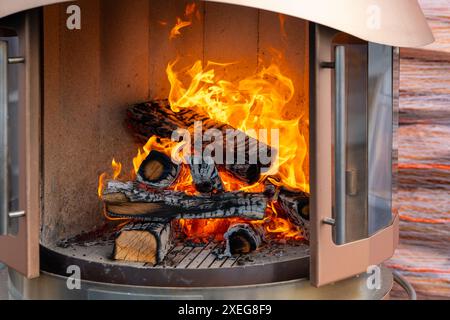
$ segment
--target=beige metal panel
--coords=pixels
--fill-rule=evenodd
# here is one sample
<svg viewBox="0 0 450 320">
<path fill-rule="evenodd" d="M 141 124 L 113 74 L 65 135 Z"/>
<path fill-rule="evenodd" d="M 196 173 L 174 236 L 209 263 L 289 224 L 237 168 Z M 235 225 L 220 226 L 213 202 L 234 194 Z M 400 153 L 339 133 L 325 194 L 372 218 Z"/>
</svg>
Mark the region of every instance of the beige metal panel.
<svg viewBox="0 0 450 320">
<path fill-rule="evenodd" d="M 148 99 L 149 80 L 148 76 L 149 54 L 148 42 L 149 34 L 149 2 L 145 0 L 137 0 L 130 4 L 117 0 L 85 0 L 79 1 L 83 14 L 81 30 L 68 30 L 65 25 L 66 14 L 64 5 L 49 6 L 44 9 L 44 77 L 45 81 L 44 96 L 44 204 L 42 240 L 46 243 L 94 229 L 104 222 L 101 204 L 97 196 L 97 178 L 104 170 L 110 173 L 110 164 L 113 157 L 124 164 L 123 173 L 128 174 L 131 169 L 131 160 L 138 148 L 124 126 L 125 112 L 128 105 Z"/>
<path fill-rule="evenodd" d="M 47 5 L 71 0 L 0 0 L 0 18 L 14 13 L 26 10 L 33 8 Z"/>
<path fill-rule="evenodd" d="M 319 23 L 356 36 L 365 40 L 394 46 L 409 47 L 424 46 L 434 41 L 431 31 L 416 0 L 355 0 L 317 0 L 313 1 L 307 0 L 284 1 L 274 0 L 213 0 L 219 2 L 247 6 L 285 14 Z M 64 1 L 66 0 L 1 0 L 0 17 L 30 8 Z"/>
<path fill-rule="evenodd" d="M 90 183 L 95 184 L 98 171 L 105 170 L 110 170 L 110 163 L 112 158 L 122 163 L 124 176 L 132 170 L 131 159 L 136 155 L 138 146 L 130 133 L 124 129 L 124 122 L 126 110 L 130 104 L 139 103 L 148 99 L 149 77 L 148 73 L 149 65 L 149 48 L 147 40 L 149 37 L 150 25 L 149 8 L 151 3 L 147 0 L 137 0 L 125 2 L 121 0 L 100 0 L 100 54 L 99 52 L 100 76 L 99 109 L 95 111 L 97 122 L 92 129 L 100 131 L 99 141 L 95 141 L 99 147 L 96 164 L 90 169 L 91 179 Z M 98 200 L 95 196 L 91 205 L 98 204 Z M 85 85 L 73 89 L 82 91 Z M 101 212 L 94 212 L 93 215 L 101 215 Z"/>
<path fill-rule="evenodd" d="M 44 175 L 43 179 L 44 189 L 41 239 L 44 243 L 79 233 L 83 230 L 89 230 L 96 223 L 100 223 L 101 214 L 96 195 L 96 178 L 99 161 L 99 143 L 100 139 L 99 122 L 101 117 L 99 96 L 100 88 L 99 41 L 100 33 L 100 22 L 99 18 L 100 0 L 84 0 L 78 2 L 84 12 L 82 30 L 68 30 L 65 23 L 66 15 L 65 6 L 58 5 L 44 8 L 44 57 L 43 61 L 44 75 L 43 168 Z M 86 214 L 93 217 L 86 218 Z"/>
<path fill-rule="evenodd" d="M 434 38 L 419 5 L 416 0 L 340 0 L 300 0 L 290 1 L 268 0 L 210 0 L 217 2 L 248 6 L 281 13 L 308 20 L 348 33 L 365 40 L 393 46 L 406 47 L 412 47 L 423 46 L 433 42 Z"/>
</svg>

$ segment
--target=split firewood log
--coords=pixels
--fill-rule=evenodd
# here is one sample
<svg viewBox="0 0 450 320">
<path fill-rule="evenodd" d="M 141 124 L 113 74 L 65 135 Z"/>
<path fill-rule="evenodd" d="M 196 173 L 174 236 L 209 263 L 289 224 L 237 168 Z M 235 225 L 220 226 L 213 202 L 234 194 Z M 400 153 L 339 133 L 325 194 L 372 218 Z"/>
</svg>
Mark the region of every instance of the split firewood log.
<svg viewBox="0 0 450 320">
<path fill-rule="evenodd" d="M 195 123 L 201 121 L 203 134 L 210 129 L 215 129 L 222 133 L 222 141 L 214 141 L 223 147 L 223 153 L 225 156 L 227 150 L 230 151 L 230 143 L 232 142 L 234 161 L 227 161 L 233 164 L 221 164 L 231 173 L 238 178 L 246 182 L 251 184 L 259 180 L 262 169 L 271 167 L 271 162 L 275 157 L 277 151 L 263 143 L 228 125 L 211 119 L 208 115 L 197 108 L 182 109 L 178 112 L 173 112 L 170 106 L 168 100 L 157 100 L 135 105 L 129 108 L 127 114 L 127 125 L 134 133 L 141 143 L 145 143 L 152 136 L 157 136 L 163 138 L 171 138 L 173 133 L 178 129 L 184 129 L 189 130 L 192 134 Z M 227 130 L 231 130 L 235 132 L 237 136 L 231 137 L 226 135 Z M 262 163 L 261 155 L 265 155 L 265 158 L 269 159 L 268 163 Z M 203 141 L 204 150 L 212 141 Z"/>
<path fill-rule="evenodd" d="M 120 230 L 115 240 L 113 256 L 114 260 L 122 260 L 132 262 L 139 262 L 148 263 L 154 265 L 163 261 L 172 244 L 172 235 L 171 222 L 163 223 L 148 223 L 134 222 L 127 225 Z"/>
<path fill-rule="evenodd" d="M 304 235 L 306 239 L 309 239 L 309 232 L 310 226 L 309 219 L 309 200 L 310 196 L 306 193 L 302 192 L 297 192 L 289 191 L 281 189 L 279 193 L 274 197 L 276 197 L 276 201 L 287 215 L 291 222 L 298 226 L 302 227 L 305 233 Z"/>
<path fill-rule="evenodd" d="M 231 256 L 235 254 L 247 254 L 256 250 L 259 248 L 263 241 L 263 237 L 264 231 L 262 226 L 254 225 L 247 223 L 235 223 L 237 224 L 232 224 L 224 235 L 225 243 L 225 250 L 223 256 Z"/>
<path fill-rule="evenodd" d="M 136 180 L 154 188 L 166 188 L 173 184 L 173 182 L 177 179 L 180 169 L 180 165 L 176 164 L 166 155 L 158 151 L 152 150 L 140 166 L 138 171 Z"/>
<path fill-rule="evenodd" d="M 226 192 L 215 194 L 211 194 L 189 195 L 184 192 L 146 188 L 145 185 L 134 182 L 123 182 L 111 180 L 107 181 L 102 196 L 108 214 L 113 217 L 123 217 L 138 218 L 147 221 L 166 221 L 172 219 L 191 219 L 224 218 L 239 217 L 252 220 L 260 220 L 264 218 L 268 200 L 267 196 L 262 193 L 230 192 Z"/>
<path fill-rule="evenodd" d="M 209 193 L 215 191 L 219 192 L 223 192 L 224 188 L 218 171 L 212 159 L 204 159 L 200 157 L 194 157 L 196 156 L 190 158 L 190 170 L 193 181 L 197 191 L 204 193 Z"/>
</svg>

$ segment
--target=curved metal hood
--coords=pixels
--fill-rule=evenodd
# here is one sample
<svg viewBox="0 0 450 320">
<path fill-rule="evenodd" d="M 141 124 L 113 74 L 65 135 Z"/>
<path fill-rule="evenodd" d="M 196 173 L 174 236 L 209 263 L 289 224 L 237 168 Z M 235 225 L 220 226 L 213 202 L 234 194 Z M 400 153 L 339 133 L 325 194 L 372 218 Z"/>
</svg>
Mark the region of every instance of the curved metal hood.
<svg viewBox="0 0 450 320">
<path fill-rule="evenodd" d="M 417 0 L 285 0 L 203 0 L 209 1 L 239 5 L 257 8 L 280 13 L 300 18 L 321 24 L 350 34 L 368 41 L 400 47 L 418 47 L 432 43 L 434 39 L 431 31 L 421 10 Z M 18 12 L 32 8 L 55 3 L 64 2 L 69 0 L 0 0 L 0 18 Z"/>
</svg>

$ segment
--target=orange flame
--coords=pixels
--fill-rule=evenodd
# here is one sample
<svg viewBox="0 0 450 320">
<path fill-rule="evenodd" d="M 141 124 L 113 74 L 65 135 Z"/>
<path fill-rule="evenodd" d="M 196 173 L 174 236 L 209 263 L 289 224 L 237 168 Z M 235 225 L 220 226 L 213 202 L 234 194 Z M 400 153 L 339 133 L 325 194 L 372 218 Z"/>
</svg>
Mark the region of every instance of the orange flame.
<svg viewBox="0 0 450 320">
<path fill-rule="evenodd" d="M 176 113 L 184 108 L 199 108 L 208 114 L 210 118 L 230 125 L 252 136 L 255 130 L 262 129 L 279 129 L 280 140 L 277 165 L 267 172 L 259 182 L 251 186 L 245 184 L 225 171 L 221 171 L 220 175 L 226 191 L 262 192 L 264 188 L 263 181 L 267 178 L 276 185 L 309 192 L 309 185 L 302 168 L 307 155 L 307 146 L 306 141 L 300 130 L 300 118 L 290 119 L 283 119 L 283 113 L 292 101 L 295 90 L 292 81 L 282 73 L 279 67 L 274 63 L 267 67 L 263 67 L 256 73 L 237 82 L 232 82 L 218 76 L 221 68 L 230 67 L 229 63 L 208 62 L 204 69 L 201 61 L 197 61 L 191 67 L 175 72 L 176 61 L 168 64 L 166 71 L 171 85 L 169 100 L 172 108 Z M 223 234 L 231 223 L 244 221 L 242 219 L 228 219 L 180 220 L 180 226 L 187 237 L 197 241 L 220 240 Z M 298 240 L 303 239 L 303 231 L 288 219 L 277 212 L 276 204 L 270 203 L 266 211 L 266 218 L 262 221 L 251 221 L 256 225 L 263 225 L 269 236 L 278 239 L 289 239 Z M 181 80 L 188 78 L 187 83 Z M 283 56 L 278 54 L 279 59 Z"/>
<path fill-rule="evenodd" d="M 177 112 L 184 108 L 200 108 L 209 115 L 212 119 L 229 124 L 255 138 L 255 131 L 262 129 L 270 130 L 275 129 L 279 130 L 280 144 L 278 148 L 278 158 L 275 165 L 263 177 L 271 176 L 282 185 L 298 190 L 309 191 L 309 186 L 302 168 L 307 154 L 307 146 L 306 141 L 300 130 L 300 118 L 290 119 L 283 119 L 283 113 L 292 101 L 295 92 L 293 82 L 287 77 L 281 73 L 280 69 L 276 64 L 272 64 L 268 67 L 262 67 L 260 71 L 235 83 L 217 76 L 216 68 L 228 67 L 228 64 L 223 64 L 208 62 L 204 69 L 201 61 L 196 61 L 192 67 L 180 72 L 174 70 L 175 62 L 169 63 L 166 70 L 171 85 L 169 100 L 173 111 Z M 182 79 L 189 78 L 187 84 L 183 83 Z"/>
<path fill-rule="evenodd" d="M 260 181 L 251 186 L 246 184 L 225 171 L 219 172 L 225 191 L 263 192 L 265 188 L 264 182 L 268 180 L 276 186 L 309 192 L 309 183 L 302 169 L 307 157 L 307 144 L 302 132 L 301 123 L 305 123 L 301 117 L 291 118 L 285 116 L 287 109 L 298 106 L 293 100 L 295 89 L 292 80 L 282 73 L 279 64 L 273 63 L 268 66 L 261 66 L 258 71 L 238 81 L 227 80 L 223 75 L 227 74 L 226 68 L 231 68 L 237 62 L 229 63 L 207 62 L 205 67 L 200 60 L 187 68 L 175 70 L 177 60 L 167 65 L 166 71 L 170 86 L 169 102 L 174 113 L 186 108 L 198 108 L 214 120 L 228 124 L 254 138 L 261 140 L 257 133 L 261 129 L 269 130 L 274 129 L 279 130 L 278 158 L 268 172 L 264 173 Z M 210 219 L 190 220 L 180 219 L 178 225 L 187 238 L 196 241 L 223 240 L 223 235 L 231 224 L 245 221 L 239 217 L 229 219 Z M 249 222 L 257 226 L 262 226 L 266 231 L 268 237 L 273 239 L 296 240 L 303 239 L 303 230 L 291 222 L 279 208 L 277 202 L 269 202 L 264 220 Z M 177 143 L 169 140 L 151 137 L 145 145 L 137 150 L 137 155 L 132 159 L 133 169 L 131 179 L 135 178 L 141 164 L 153 149 L 170 156 Z M 181 35 L 180 30 L 192 24 L 194 15 L 199 19 L 200 14 L 194 3 L 186 5 L 183 19 L 178 17 L 175 25 L 170 32 L 169 39 L 173 39 Z M 183 164 L 177 179 L 169 189 L 194 194 L 196 193 L 189 167 Z M 123 166 L 112 159 L 113 179 L 118 178 Z M 99 178 L 98 192 L 100 197 L 107 174 L 103 173 Z M 279 15 L 281 34 L 285 36 L 285 16 Z M 275 51 L 274 55 L 279 59 L 283 58 L 281 53 Z M 275 143 L 267 136 L 269 145 Z"/>
<path fill-rule="evenodd" d="M 104 188 L 104 184 L 106 177 L 106 173 L 102 173 L 99 177 L 98 182 L 98 196 L 101 200 L 102 196 L 102 193 Z"/>
<path fill-rule="evenodd" d="M 117 179 L 120 175 L 122 170 L 122 164 L 120 162 L 116 162 L 114 158 L 113 159 L 111 164 L 113 171 L 113 179 Z"/>
<path fill-rule="evenodd" d="M 192 23 L 194 13 L 199 20 L 200 14 L 195 3 L 190 3 L 192 4 L 187 4 L 185 10 L 184 15 L 185 19 L 183 20 L 182 18 L 178 17 L 176 19 L 176 23 L 170 32 L 169 37 L 170 40 L 174 39 L 179 36 L 181 35 L 180 29 L 190 26 Z"/>
<path fill-rule="evenodd" d="M 170 32 L 169 39 L 174 39 L 180 35 L 181 35 L 180 29 L 181 31 L 181 29 L 191 25 L 193 23 L 190 21 L 184 21 L 180 18 L 177 18 L 177 21 L 175 25 L 171 30 Z"/>
</svg>

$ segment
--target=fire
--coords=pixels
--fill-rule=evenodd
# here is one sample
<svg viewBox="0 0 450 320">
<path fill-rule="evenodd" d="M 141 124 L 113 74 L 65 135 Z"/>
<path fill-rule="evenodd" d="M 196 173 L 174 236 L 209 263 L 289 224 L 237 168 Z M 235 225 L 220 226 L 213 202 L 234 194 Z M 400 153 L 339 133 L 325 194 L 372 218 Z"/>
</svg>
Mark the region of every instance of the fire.
<svg viewBox="0 0 450 320">
<path fill-rule="evenodd" d="M 292 100 L 295 90 L 292 80 L 282 74 L 279 67 L 274 63 L 267 67 L 262 67 L 260 71 L 237 82 L 232 82 L 217 76 L 217 69 L 226 67 L 229 65 L 209 62 L 204 69 L 201 61 L 197 61 L 189 68 L 179 71 L 174 70 L 176 62 L 169 63 L 166 70 L 171 86 L 169 101 L 173 111 L 177 112 L 184 108 L 198 107 L 208 114 L 210 118 L 228 124 L 255 138 L 254 133 L 260 129 L 265 129 L 269 131 L 273 129 L 279 130 L 280 144 L 278 150 L 278 162 L 262 178 L 271 177 L 281 185 L 298 190 L 309 191 L 309 186 L 302 168 L 307 154 L 307 146 L 305 138 L 300 132 L 300 118 L 283 120 L 283 112 Z M 184 84 L 181 79 L 188 79 Z"/>
<path fill-rule="evenodd" d="M 180 29 L 184 28 L 191 25 L 193 23 L 190 21 L 184 21 L 180 18 L 177 18 L 177 22 L 175 26 L 171 29 L 170 36 L 169 38 L 172 39 L 176 38 L 177 36 L 181 35 Z"/>
<path fill-rule="evenodd" d="M 120 175 L 122 170 L 122 164 L 120 162 L 116 162 L 114 158 L 113 159 L 111 164 L 113 171 L 113 179 L 117 179 Z"/>
<path fill-rule="evenodd" d="M 176 61 L 169 63 L 166 70 L 171 86 L 169 101 L 173 111 L 177 112 L 185 108 L 199 108 L 215 120 L 226 123 L 252 136 L 257 129 L 278 129 L 280 138 L 277 164 L 264 174 L 259 182 L 250 186 L 235 178 L 227 172 L 219 172 L 226 191 L 262 192 L 264 188 L 263 182 L 268 178 L 272 184 L 296 190 L 309 191 L 309 186 L 302 168 L 307 155 L 307 146 L 305 138 L 300 132 L 300 118 L 283 120 L 283 112 L 292 100 L 295 91 L 293 82 L 281 72 L 280 68 L 275 64 L 263 67 L 256 73 L 237 82 L 232 82 L 218 76 L 222 68 L 229 67 L 231 64 L 208 62 L 204 68 L 201 61 L 197 61 L 190 67 L 175 72 Z M 220 240 L 223 234 L 231 223 L 243 221 L 239 219 L 210 219 L 208 220 L 181 220 L 180 225 L 182 230 L 189 238 L 199 241 Z M 279 214 L 274 203 L 270 203 L 266 211 L 266 218 L 262 221 L 253 221 L 252 224 L 262 224 L 270 237 L 278 239 L 291 239 L 298 240 L 303 238 L 302 230 L 287 219 Z"/>
<path fill-rule="evenodd" d="M 221 63 L 208 61 L 205 65 L 200 60 L 185 68 L 178 68 L 178 59 L 167 64 L 166 71 L 170 86 L 169 101 L 173 111 L 178 112 L 186 108 L 198 108 L 214 120 L 228 124 L 254 138 L 260 138 L 256 134 L 261 128 L 269 131 L 274 129 L 279 131 L 279 144 L 277 148 L 277 160 L 268 171 L 262 174 L 260 181 L 251 186 L 246 184 L 225 171 L 219 172 L 225 191 L 264 192 L 266 180 L 279 187 L 284 187 L 294 190 L 309 192 L 309 183 L 303 169 L 307 156 L 307 143 L 301 129 L 301 118 L 287 119 L 283 116 L 289 106 L 297 107 L 293 101 L 295 90 L 293 81 L 282 73 L 280 65 L 274 62 L 267 66 L 262 66 L 254 73 L 235 82 L 225 79 L 225 69 L 233 66 L 238 63 Z M 187 238 L 196 241 L 222 240 L 230 224 L 244 221 L 239 218 L 225 219 L 180 220 L 178 225 Z M 303 239 L 303 231 L 289 220 L 278 207 L 276 201 L 268 204 L 264 220 L 250 222 L 255 225 L 262 225 L 267 232 L 266 236 L 272 239 L 295 240 Z M 178 144 L 173 141 L 151 137 L 145 145 L 137 150 L 137 155 L 132 159 L 133 171 L 130 178 L 134 179 L 141 164 L 153 149 L 171 156 Z M 183 18 L 177 17 L 176 23 L 170 32 L 169 39 L 173 39 L 181 35 L 180 30 L 191 25 L 194 17 L 201 18 L 195 2 L 186 6 Z M 177 180 L 169 189 L 195 195 L 196 192 L 188 166 L 183 164 Z M 113 159 L 112 164 L 113 178 L 117 180 L 122 170 L 122 165 Z M 104 182 L 108 175 L 104 173 L 99 176 L 98 192 L 100 197 Z M 285 17 L 280 15 L 280 30 L 285 37 Z M 279 59 L 283 58 L 281 54 L 276 54 Z M 267 144 L 271 145 L 272 141 L 268 140 Z"/>
<path fill-rule="evenodd" d="M 178 17 L 176 18 L 176 22 L 170 32 L 169 37 L 170 40 L 174 39 L 181 35 L 181 34 L 180 30 L 193 24 L 193 18 L 194 14 L 199 20 L 200 18 L 200 12 L 199 12 L 195 3 L 190 3 L 192 4 L 187 4 L 185 9 L 184 16 L 184 21 L 182 18 Z"/>
</svg>

